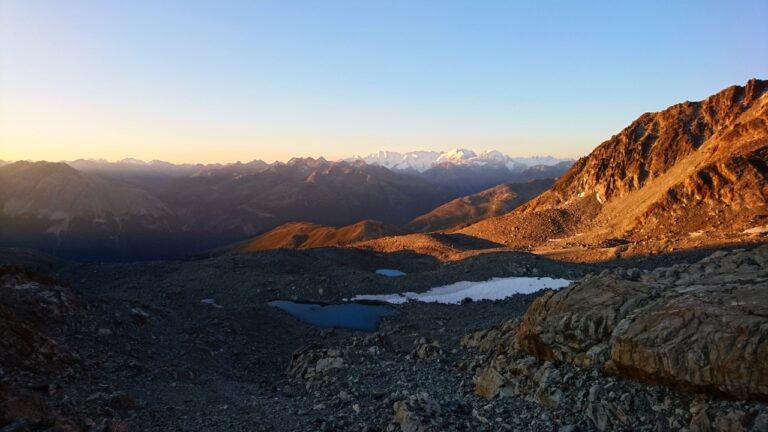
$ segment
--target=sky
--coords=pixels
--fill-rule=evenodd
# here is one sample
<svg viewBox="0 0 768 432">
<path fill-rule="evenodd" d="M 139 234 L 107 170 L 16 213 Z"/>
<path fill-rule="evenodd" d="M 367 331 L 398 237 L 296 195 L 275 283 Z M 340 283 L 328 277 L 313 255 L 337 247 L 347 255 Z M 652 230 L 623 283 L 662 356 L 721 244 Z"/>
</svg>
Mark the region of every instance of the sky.
<svg viewBox="0 0 768 432">
<path fill-rule="evenodd" d="M 581 157 L 646 111 L 657 111 L 684 100 L 700 100 L 730 85 L 743 84 L 752 77 L 768 79 L 768 1 L 546 1 L 357 0 L 193 1 L 0 0 L 0 160 L 69 160 L 83 158 L 165 160 L 175 162 L 282 161 L 294 156 L 338 158 L 384 150 L 497 149 L 513 156 L 548 155 Z"/>
</svg>

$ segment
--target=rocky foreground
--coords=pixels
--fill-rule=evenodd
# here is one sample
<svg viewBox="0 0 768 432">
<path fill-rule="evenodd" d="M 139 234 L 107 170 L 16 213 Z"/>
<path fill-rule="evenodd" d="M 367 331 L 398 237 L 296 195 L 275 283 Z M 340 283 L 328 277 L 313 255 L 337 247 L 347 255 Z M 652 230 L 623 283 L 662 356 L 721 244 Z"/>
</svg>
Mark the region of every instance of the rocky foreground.
<svg viewBox="0 0 768 432">
<path fill-rule="evenodd" d="M 400 257 L 338 250 L 288 251 L 187 262 L 72 266 L 54 273 L 56 279 L 17 268 L 3 268 L 0 283 L 0 431 L 49 430 L 126 431 L 146 430 L 325 431 L 348 430 L 387 431 L 513 430 L 532 431 L 621 430 L 768 431 L 768 246 L 747 250 L 720 250 L 706 257 L 669 257 L 592 266 L 556 263 L 526 254 L 489 255 L 444 265 L 411 257 L 399 264 L 410 274 L 403 278 L 376 278 L 370 269 L 396 265 Z M 334 302 L 357 293 L 382 293 L 424 289 L 458 280 L 535 274 L 565 277 L 578 280 L 563 290 L 516 296 L 497 302 L 470 302 L 461 306 L 407 303 L 375 333 L 312 328 L 264 303 L 278 297 Z"/>
</svg>

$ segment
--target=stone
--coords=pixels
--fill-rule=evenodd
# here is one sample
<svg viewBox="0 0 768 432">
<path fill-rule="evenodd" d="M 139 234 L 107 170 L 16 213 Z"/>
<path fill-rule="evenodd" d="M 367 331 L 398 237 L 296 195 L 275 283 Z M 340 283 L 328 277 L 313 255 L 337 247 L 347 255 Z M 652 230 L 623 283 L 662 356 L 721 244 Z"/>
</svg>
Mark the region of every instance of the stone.
<svg viewBox="0 0 768 432">
<path fill-rule="evenodd" d="M 393 423 L 399 425 L 402 432 L 417 432 L 438 431 L 442 430 L 441 425 L 442 421 L 440 417 L 441 411 L 440 405 L 426 393 L 418 393 L 420 394 L 410 396 L 406 399 L 397 401 L 393 404 Z"/>
<path fill-rule="evenodd" d="M 291 381 L 302 383 L 309 389 L 321 384 L 317 381 L 322 381 L 328 378 L 338 370 L 345 367 L 345 363 L 340 351 L 335 349 L 321 348 L 314 346 L 308 346 L 294 353 L 289 367 L 287 373 Z"/>
<path fill-rule="evenodd" d="M 505 381 L 503 376 L 493 367 L 487 367 L 480 372 L 476 379 L 475 388 L 475 394 L 481 398 L 489 400 L 495 398 L 499 393 L 500 388 L 504 385 Z"/>
<path fill-rule="evenodd" d="M 591 278 L 586 282 L 577 282 L 557 292 L 550 291 L 535 300 L 526 313 L 521 321 L 517 335 L 517 340 L 521 349 L 544 360 L 551 361 L 566 361 L 582 366 L 600 366 L 608 359 L 609 351 L 608 343 L 615 326 L 633 310 L 650 302 L 653 292 L 652 288 L 639 282 L 624 280 L 610 273 Z"/>
<path fill-rule="evenodd" d="M 605 368 L 607 372 L 643 382 L 664 385 L 688 392 L 738 399 L 768 400 L 768 309 L 768 245 L 748 251 L 720 251 L 692 265 L 678 267 L 680 277 L 671 283 L 664 268 L 642 276 L 633 272 L 629 281 L 624 270 L 607 270 L 556 292 L 546 292 L 531 305 L 517 328 L 516 337 L 519 349 L 545 361 L 566 361 L 578 366 Z M 483 335 L 467 339 L 465 343 L 479 344 Z"/>
<path fill-rule="evenodd" d="M 434 342 L 428 343 L 423 342 L 418 344 L 416 348 L 410 354 L 412 358 L 423 359 L 434 359 L 442 356 L 442 350 L 441 345 L 436 341 L 432 341 Z"/>
<path fill-rule="evenodd" d="M 711 256 L 698 265 L 717 269 L 705 274 L 699 271 L 689 272 L 687 283 L 669 290 L 655 302 L 634 312 L 618 325 L 612 336 L 610 360 L 606 366 L 608 371 L 630 378 L 652 383 L 667 385 L 681 390 L 739 399 L 768 399 L 768 291 L 767 286 L 768 268 L 757 266 L 751 271 L 743 270 L 734 273 L 733 268 L 755 256 L 759 259 L 768 254 L 768 248 L 762 247 L 752 252 L 717 254 L 717 261 Z"/>
</svg>

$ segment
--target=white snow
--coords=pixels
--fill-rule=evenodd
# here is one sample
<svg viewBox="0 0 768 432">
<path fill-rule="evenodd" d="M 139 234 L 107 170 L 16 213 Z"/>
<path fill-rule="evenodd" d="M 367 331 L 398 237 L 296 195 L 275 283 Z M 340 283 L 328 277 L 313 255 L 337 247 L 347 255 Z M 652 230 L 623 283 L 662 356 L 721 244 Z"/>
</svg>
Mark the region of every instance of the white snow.
<svg viewBox="0 0 768 432">
<path fill-rule="evenodd" d="M 570 159 L 555 158 L 551 156 L 511 157 L 497 150 L 488 150 L 478 153 L 468 149 L 455 148 L 447 151 L 415 151 L 403 153 L 391 151 L 379 151 L 366 156 L 355 156 L 346 160 L 351 161 L 362 160 L 368 164 L 382 166 L 390 169 L 401 170 L 414 170 L 418 172 L 423 172 L 439 164 L 468 165 L 505 164 L 509 170 L 523 170 L 528 167 L 540 165 L 550 166 Z"/>
<path fill-rule="evenodd" d="M 484 300 L 500 300 L 515 294 L 529 294 L 546 288 L 559 289 L 568 286 L 571 282 L 570 280 L 545 277 L 540 278 L 528 277 L 512 277 L 508 278 L 493 278 L 484 282 L 463 281 L 443 286 L 433 288 L 423 293 L 406 292 L 401 294 L 357 295 L 351 301 L 368 300 L 382 301 L 394 304 L 402 304 L 409 300 L 427 302 L 434 302 L 446 304 L 460 304 L 466 297 L 475 301 Z"/>
<path fill-rule="evenodd" d="M 760 234 L 767 233 L 768 231 L 768 225 L 763 225 L 765 226 L 760 226 L 749 229 L 743 231 L 744 234 Z"/>
<path fill-rule="evenodd" d="M 67 212 L 57 211 L 50 215 L 50 221 L 54 223 L 46 231 L 46 232 L 55 234 L 59 243 L 61 242 L 61 234 L 67 232 L 70 224 L 70 216 Z"/>
<path fill-rule="evenodd" d="M 435 162 L 438 164 L 447 162 L 452 163 L 462 163 L 477 158 L 477 154 L 472 151 L 467 149 L 462 149 L 456 148 L 445 152 L 444 152 L 439 156 Z"/>
<path fill-rule="evenodd" d="M 222 308 L 224 307 L 216 303 L 214 299 L 210 298 L 206 299 L 202 299 L 201 302 L 202 303 L 210 305 L 216 308 Z"/>
</svg>

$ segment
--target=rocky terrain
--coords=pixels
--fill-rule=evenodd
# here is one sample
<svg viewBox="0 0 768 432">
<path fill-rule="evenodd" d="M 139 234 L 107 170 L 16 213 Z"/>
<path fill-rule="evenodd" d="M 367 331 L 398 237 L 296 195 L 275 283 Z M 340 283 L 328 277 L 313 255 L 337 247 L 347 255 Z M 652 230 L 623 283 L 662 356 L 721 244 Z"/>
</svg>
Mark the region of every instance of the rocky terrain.
<svg viewBox="0 0 768 432">
<path fill-rule="evenodd" d="M 287 249 L 187 261 L 101 264 L 59 264 L 49 277 L 15 267 L 3 266 L 0 318 L 3 348 L 0 358 L 0 430 L 239 430 L 243 431 L 420 430 L 688 430 L 768 430 L 765 375 L 766 353 L 768 248 L 692 252 L 588 265 L 557 262 L 525 253 L 489 253 L 443 263 L 431 256 L 409 252 L 384 253 L 345 248 Z M 492 277 L 537 276 L 564 277 L 576 281 L 565 289 L 455 305 L 405 303 L 373 333 L 312 327 L 267 304 L 275 298 L 334 303 L 361 293 L 417 292 L 461 280 L 486 280 Z M 399 268 L 408 274 L 397 279 L 375 274 L 377 268 Z"/>
</svg>

